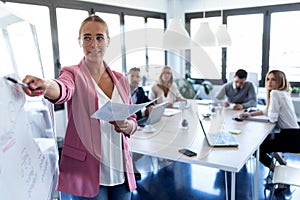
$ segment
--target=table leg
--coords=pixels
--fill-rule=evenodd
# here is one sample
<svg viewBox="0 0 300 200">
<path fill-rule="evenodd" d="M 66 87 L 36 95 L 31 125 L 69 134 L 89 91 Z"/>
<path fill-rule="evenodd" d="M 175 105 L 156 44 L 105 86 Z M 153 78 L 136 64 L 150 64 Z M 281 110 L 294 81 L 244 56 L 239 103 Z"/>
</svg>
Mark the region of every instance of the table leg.
<svg viewBox="0 0 300 200">
<path fill-rule="evenodd" d="M 225 190 L 226 194 L 225 192 L 226 198 L 226 200 L 228 200 L 228 188 L 227 175 L 227 171 L 224 171 L 225 177 Z"/>
<path fill-rule="evenodd" d="M 235 194 L 236 180 L 236 173 L 235 172 L 231 172 L 231 200 L 235 200 Z"/>
<path fill-rule="evenodd" d="M 256 152 L 256 165 L 255 170 L 254 185 L 254 199 L 257 200 L 258 198 L 258 190 L 259 174 L 259 147 Z"/>
</svg>

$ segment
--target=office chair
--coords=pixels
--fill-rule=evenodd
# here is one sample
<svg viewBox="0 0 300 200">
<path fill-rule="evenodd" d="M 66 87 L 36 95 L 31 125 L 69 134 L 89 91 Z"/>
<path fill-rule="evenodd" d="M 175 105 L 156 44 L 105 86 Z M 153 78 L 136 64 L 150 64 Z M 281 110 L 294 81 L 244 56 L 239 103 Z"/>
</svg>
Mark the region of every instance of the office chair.
<svg viewBox="0 0 300 200">
<path fill-rule="evenodd" d="M 292 166 L 281 165 L 277 165 L 274 170 L 274 172 L 272 182 L 274 185 L 270 195 L 270 200 L 271 200 L 274 198 L 274 194 L 276 185 L 280 184 L 284 184 L 289 185 L 296 186 L 300 187 L 300 168 L 290 167 Z"/>
<path fill-rule="evenodd" d="M 300 100 L 298 98 L 294 98 L 294 100 L 292 97 L 292 100 L 294 107 L 296 115 L 297 115 L 298 121 L 299 123 L 300 117 Z"/>
</svg>

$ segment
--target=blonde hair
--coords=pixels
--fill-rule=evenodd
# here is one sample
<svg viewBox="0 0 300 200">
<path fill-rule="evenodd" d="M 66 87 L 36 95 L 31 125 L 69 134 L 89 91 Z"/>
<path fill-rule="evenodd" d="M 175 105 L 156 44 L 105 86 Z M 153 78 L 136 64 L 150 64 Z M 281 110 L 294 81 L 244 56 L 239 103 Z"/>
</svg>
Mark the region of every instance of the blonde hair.
<svg viewBox="0 0 300 200">
<path fill-rule="evenodd" d="M 265 85 L 266 85 L 268 80 L 267 80 L 269 75 L 272 74 L 274 75 L 277 85 L 277 86 L 276 90 L 285 91 L 290 91 L 290 85 L 286 77 L 285 73 L 279 70 L 273 70 L 268 72 L 265 78 Z M 267 111 L 268 111 L 270 100 L 270 96 L 271 90 L 266 87 L 267 93 Z"/>
<path fill-rule="evenodd" d="M 169 66 L 164 66 L 162 69 L 162 70 L 158 78 L 158 83 L 159 85 L 163 85 L 169 87 L 173 84 L 174 78 L 172 71 L 171 73 L 171 77 L 169 82 L 168 83 L 164 83 L 162 79 L 162 77 L 166 69 L 168 69 L 172 70 L 173 69 Z"/>
</svg>

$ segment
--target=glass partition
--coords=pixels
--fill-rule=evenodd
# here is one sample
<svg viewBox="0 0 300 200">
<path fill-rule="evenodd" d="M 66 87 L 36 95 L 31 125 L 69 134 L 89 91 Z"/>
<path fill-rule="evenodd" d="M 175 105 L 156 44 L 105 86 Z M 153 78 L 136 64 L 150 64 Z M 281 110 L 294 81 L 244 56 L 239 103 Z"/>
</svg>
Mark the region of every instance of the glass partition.
<svg viewBox="0 0 300 200">
<path fill-rule="evenodd" d="M 54 193 L 56 183 L 55 181 L 58 174 L 58 150 L 56 142 L 54 123 L 54 114 L 53 105 L 41 96 L 39 97 L 27 97 L 20 85 L 16 84 L 7 80 L 6 76 L 20 80 L 27 74 L 44 77 L 35 26 L 17 15 L 6 7 L 7 6 L 0 1 L 0 48 L 1 52 L 0 67 L 0 128 L 0 193 L 2 199 L 40 199 L 51 200 Z"/>
<path fill-rule="evenodd" d="M 0 24 L 1 31 L 0 36 L 0 47 L 1 51 L 0 68 L 0 75 L 4 76 L 11 73 L 15 73 L 22 77 L 28 74 L 37 75 L 35 76 L 44 77 L 40 54 L 38 46 L 38 42 L 34 26 L 28 22 L 12 14 L 8 11 L 2 7 L 0 7 L 0 13 L 1 11 L 0 19 L 1 23 Z"/>
<path fill-rule="evenodd" d="M 291 12 L 279 12 L 271 14 L 271 20 L 270 43 L 270 70 L 279 69 L 285 72 L 288 80 L 292 82 L 298 82 L 300 74 L 300 60 L 299 62 L 300 52 L 299 44 L 300 40 L 299 36 L 300 34 L 300 27 L 298 26 L 299 22 L 300 15 L 300 11 L 295 11 Z"/>
</svg>

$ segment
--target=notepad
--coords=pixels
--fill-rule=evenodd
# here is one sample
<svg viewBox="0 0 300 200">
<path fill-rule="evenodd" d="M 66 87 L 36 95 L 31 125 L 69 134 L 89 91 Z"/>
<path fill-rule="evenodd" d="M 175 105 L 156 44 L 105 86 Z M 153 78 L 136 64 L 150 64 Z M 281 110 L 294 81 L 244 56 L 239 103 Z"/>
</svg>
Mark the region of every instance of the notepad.
<svg viewBox="0 0 300 200">
<path fill-rule="evenodd" d="M 169 108 L 165 108 L 163 115 L 166 116 L 170 117 L 171 116 L 175 115 L 181 112 L 181 110 L 177 109 Z"/>
</svg>

